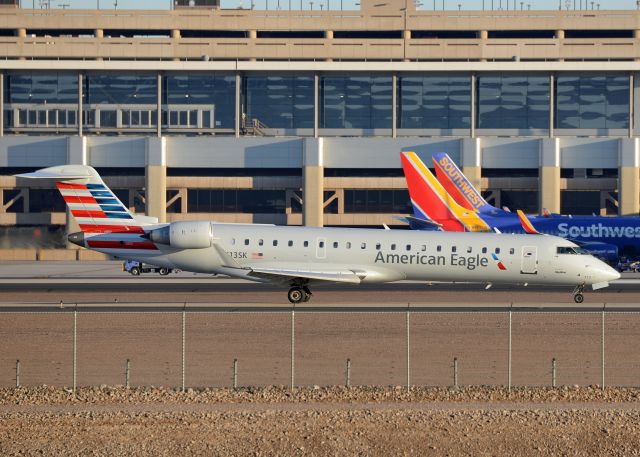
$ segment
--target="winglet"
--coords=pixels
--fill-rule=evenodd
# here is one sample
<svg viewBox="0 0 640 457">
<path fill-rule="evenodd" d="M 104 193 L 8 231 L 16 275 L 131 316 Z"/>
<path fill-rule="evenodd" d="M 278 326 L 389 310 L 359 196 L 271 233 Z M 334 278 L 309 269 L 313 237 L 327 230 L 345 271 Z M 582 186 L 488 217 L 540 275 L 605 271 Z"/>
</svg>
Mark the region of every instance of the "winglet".
<svg viewBox="0 0 640 457">
<path fill-rule="evenodd" d="M 518 209 L 517 212 L 518 217 L 523 228 L 526 233 L 531 234 L 540 234 L 522 211 Z"/>
</svg>

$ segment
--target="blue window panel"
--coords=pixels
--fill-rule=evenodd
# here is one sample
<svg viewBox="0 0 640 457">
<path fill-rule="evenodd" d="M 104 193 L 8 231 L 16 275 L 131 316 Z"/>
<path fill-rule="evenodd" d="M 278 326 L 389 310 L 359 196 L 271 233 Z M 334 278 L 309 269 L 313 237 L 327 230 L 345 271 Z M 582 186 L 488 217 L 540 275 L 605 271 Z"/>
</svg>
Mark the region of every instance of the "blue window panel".
<svg viewBox="0 0 640 457">
<path fill-rule="evenodd" d="M 105 186 L 102 184 L 88 184 L 86 185 L 88 189 L 105 189 Z"/>
<path fill-rule="evenodd" d="M 11 103 L 32 103 L 36 104 L 53 103 L 61 103 L 78 104 L 78 78 L 77 74 L 69 73 L 45 72 L 11 72 L 6 75 L 5 88 L 5 100 Z"/>
<path fill-rule="evenodd" d="M 125 74 L 113 73 L 100 73 L 102 74 L 88 73 L 84 80 L 85 85 L 84 96 L 84 102 L 91 104 L 157 104 L 157 78 L 155 74 L 124 73 Z"/>
<path fill-rule="evenodd" d="M 246 113 L 249 121 L 256 119 L 270 128 L 313 128 L 314 110 L 314 79 L 310 76 L 276 76 L 257 75 L 244 77 Z"/>
<path fill-rule="evenodd" d="M 398 119 L 397 124 L 398 128 L 418 129 L 423 128 L 430 129 L 470 129 L 471 76 L 439 76 L 435 75 L 409 76 L 399 75 L 398 80 Z"/>
<path fill-rule="evenodd" d="M 235 76 L 231 74 L 210 74 L 169 74 L 164 77 L 163 103 L 170 105 L 214 105 L 214 128 L 234 128 L 235 122 Z"/>
<path fill-rule="evenodd" d="M 107 217 L 107 218 L 114 219 L 132 219 L 134 218 L 130 215 L 126 213 L 122 213 L 118 212 L 119 213 L 105 213 Z"/>
<path fill-rule="evenodd" d="M 392 106 L 392 96 L 391 77 L 385 76 L 323 76 L 320 80 L 320 128 L 354 128 L 358 129 L 391 128 Z"/>
<path fill-rule="evenodd" d="M 108 191 L 90 191 L 91 195 L 95 197 L 113 197 L 113 195 Z"/>
<path fill-rule="evenodd" d="M 123 207 L 119 205 L 100 205 L 101 209 L 104 211 L 125 211 L 127 210 Z"/>
<path fill-rule="evenodd" d="M 478 76 L 478 128 L 507 129 L 547 129 L 549 125 L 549 108 L 550 98 L 549 77 L 545 75 L 541 76 L 525 75 L 487 74 Z"/>
<path fill-rule="evenodd" d="M 596 74 L 592 75 L 561 75 L 557 76 L 556 99 L 556 127 L 574 129 L 627 129 L 629 125 L 630 108 L 629 97 L 629 79 L 627 75 Z"/>
</svg>

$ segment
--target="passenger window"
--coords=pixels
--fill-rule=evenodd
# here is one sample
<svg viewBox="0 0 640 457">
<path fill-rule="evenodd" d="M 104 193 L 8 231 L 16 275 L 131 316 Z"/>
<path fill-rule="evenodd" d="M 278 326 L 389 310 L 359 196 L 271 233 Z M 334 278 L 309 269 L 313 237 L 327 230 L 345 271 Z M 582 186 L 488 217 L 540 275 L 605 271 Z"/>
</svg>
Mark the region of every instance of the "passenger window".
<svg viewBox="0 0 640 457">
<path fill-rule="evenodd" d="M 496 248 L 495 249 L 495 253 L 498 254 L 500 253 L 500 248 L 498 247 Z"/>
<path fill-rule="evenodd" d="M 366 243 L 361 243 L 361 249 L 366 249 Z"/>
<path fill-rule="evenodd" d="M 468 247 L 467 248 L 467 253 L 472 253 L 472 247 L 470 246 Z"/>
<path fill-rule="evenodd" d="M 305 246 L 303 247 L 308 247 L 309 243 L 308 241 L 304 241 L 303 245 Z"/>
<path fill-rule="evenodd" d="M 346 247 L 347 249 L 351 249 L 351 242 L 346 242 Z"/>
<path fill-rule="evenodd" d="M 244 243 L 245 245 L 249 245 L 249 239 L 245 239 Z"/>
<path fill-rule="evenodd" d="M 234 239 L 233 237 L 230 241 L 231 246 L 232 245 L 235 245 L 236 241 L 235 237 Z"/>
<path fill-rule="evenodd" d="M 457 248 L 456 246 L 452 246 L 451 251 L 452 253 L 456 253 L 457 249 Z"/>
<path fill-rule="evenodd" d="M 291 240 L 288 241 L 288 246 L 291 247 L 293 246 L 293 241 Z"/>
<path fill-rule="evenodd" d="M 324 241 L 320 241 L 319 243 L 319 247 L 322 248 L 324 248 L 325 244 L 325 242 Z"/>
<path fill-rule="evenodd" d="M 514 248 L 510 248 L 509 254 L 512 255 L 515 253 L 515 249 Z"/>
<path fill-rule="evenodd" d="M 263 246 L 264 242 L 263 243 L 263 239 L 259 239 L 258 244 L 259 246 Z"/>
<path fill-rule="evenodd" d="M 426 245 L 422 245 L 421 247 L 421 251 L 424 252 L 427 250 L 427 246 Z"/>
<path fill-rule="evenodd" d="M 396 250 L 396 244 L 391 244 L 391 250 Z"/>
<path fill-rule="evenodd" d="M 274 247 L 278 245 L 278 241 L 277 240 L 273 240 L 273 245 Z"/>
<path fill-rule="evenodd" d="M 409 244 L 406 245 L 406 250 L 409 251 L 411 250 L 411 245 Z"/>
<path fill-rule="evenodd" d="M 442 251 L 442 247 L 441 246 L 437 246 L 437 252 L 441 252 Z"/>
<path fill-rule="evenodd" d="M 338 242 L 334 242 L 333 245 L 334 248 L 338 248 L 339 245 Z"/>
<path fill-rule="evenodd" d="M 485 247 L 482 248 L 482 253 L 485 254 L 487 253 L 487 248 Z"/>
<path fill-rule="evenodd" d="M 381 243 L 377 243 L 376 246 L 376 250 L 380 250 L 381 248 Z"/>
</svg>

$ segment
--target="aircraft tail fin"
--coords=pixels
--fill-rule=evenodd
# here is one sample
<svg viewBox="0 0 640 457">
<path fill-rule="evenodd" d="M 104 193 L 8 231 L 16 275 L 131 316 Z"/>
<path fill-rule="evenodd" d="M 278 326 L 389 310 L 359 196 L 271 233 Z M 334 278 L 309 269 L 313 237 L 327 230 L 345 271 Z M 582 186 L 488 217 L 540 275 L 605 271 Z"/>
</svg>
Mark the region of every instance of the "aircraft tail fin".
<svg viewBox="0 0 640 457">
<path fill-rule="evenodd" d="M 524 230 L 527 234 L 540 234 L 527 217 L 522 211 L 518 209 L 517 212 L 518 217 L 522 226 Z"/>
<path fill-rule="evenodd" d="M 150 224 L 142 218 L 133 215 L 128 209 L 106 185 L 94 168 L 84 165 L 63 165 L 38 170 L 34 172 L 16 175 L 19 178 L 54 180 L 71 213 L 78 222 L 80 229 L 83 233 L 125 233 L 144 234 L 143 226 Z"/>
<path fill-rule="evenodd" d="M 415 152 L 401 152 L 401 160 L 411 199 L 414 210 L 414 216 L 419 219 L 428 219 L 442 225 L 444 231 L 490 231 L 488 224 L 473 211 L 468 210 L 460 205 L 450 196 L 424 163 Z"/>
<path fill-rule="evenodd" d="M 487 202 L 449 156 L 444 151 L 433 155 L 432 160 L 435 168 L 437 179 L 458 204 L 467 209 L 482 213 L 497 212 L 501 211 L 494 207 Z"/>
</svg>

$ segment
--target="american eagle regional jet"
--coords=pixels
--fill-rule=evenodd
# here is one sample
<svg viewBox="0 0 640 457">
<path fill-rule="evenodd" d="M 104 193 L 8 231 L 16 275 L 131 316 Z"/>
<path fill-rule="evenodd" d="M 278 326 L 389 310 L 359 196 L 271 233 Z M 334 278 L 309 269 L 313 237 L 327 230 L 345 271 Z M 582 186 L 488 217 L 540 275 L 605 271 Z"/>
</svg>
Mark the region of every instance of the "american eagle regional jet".
<svg viewBox="0 0 640 457">
<path fill-rule="evenodd" d="M 532 284 L 573 286 L 575 302 L 583 302 L 583 288 L 589 284 L 595 289 L 606 287 L 609 281 L 619 278 L 619 273 L 567 240 L 551 236 L 515 235 L 488 233 L 458 233 L 394 230 L 335 228 L 318 228 L 248 224 L 233 224 L 204 221 L 179 221 L 158 224 L 147 217 L 132 214 L 106 185 L 92 166 L 66 165 L 42 169 L 32 173 L 16 175 L 21 178 L 52 179 L 64 198 L 81 231 L 69 235 L 69 242 L 119 258 L 131 258 L 158 266 L 194 272 L 222 274 L 259 282 L 278 284 L 288 288 L 288 300 L 293 303 L 307 302 L 311 297 L 310 286 L 324 282 L 353 284 L 380 283 L 407 280 L 509 284 Z"/>
</svg>

